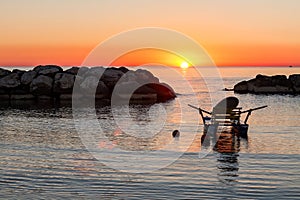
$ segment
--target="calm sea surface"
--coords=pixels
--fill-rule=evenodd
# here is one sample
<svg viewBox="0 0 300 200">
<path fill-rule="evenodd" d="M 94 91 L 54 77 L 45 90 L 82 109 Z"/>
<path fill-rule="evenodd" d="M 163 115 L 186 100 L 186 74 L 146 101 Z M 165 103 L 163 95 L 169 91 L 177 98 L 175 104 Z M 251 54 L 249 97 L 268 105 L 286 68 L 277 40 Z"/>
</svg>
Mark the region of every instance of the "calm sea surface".
<svg viewBox="0 0 300 200">
<path fill-rule="evenodd" d="M 252 78 L 259 73 L 271 75 L 300 73 L 300 68 L 246 68 L 237 70 L 233 68 L 221 68 L 222 80 L 217 75 L 203 78 L 192 69 L 184 71 L 158 67 L 150 70 L 162 80 L 169 83 L 179 94 L 176 100 L 151 106 L 136 105 L 129 107 L 129 116 L 118 111 L 128 108 L 120 106 L 114 112 L 111 107 L 100 107 L 96 109 L 97 120 L 102 130 L 102 134 L 98 134 L 99 130 L 87 130 L 86 135 L 94 137 L 84 137 L 76 128 L 71 106 L 55 108 L 44 105 L 31 106 L 21 106 L 17 104 L 0 108 L 0 199 L 58 199 L 62 198 L 83 199 L 243 199 L 300 199 L 300 96 L 284 95 L 258 95 L 246 94 L 242 95 L 221 91 L 225 87 L 230 88 L 239 81 Z M 245 109 L 268 105 L 266 109 L 253 112 L 249 121 L 248 140 L 244 139 L 230 141 L 204 155 L 200 142 L 203 127 L 196 111 L 186 105 L 190 103 L 210 111 L 213 103 L 225 96 L 235 96 L 239 98 L 241 107 Z M 130 169 L 139 168 L 141 160 L 125 162 L 132 152 L 143 152 L 163 151 L 170 152 L 146 160 L 149 170 L 144 173 L 143 168 L 135 169 L 133 174 Z M 114 151 L 119 148 L 124 150 L 121 156 L 116 153 L 107 155 L 100 151 L 96 155 L 88 147 L 89 143 L 98 144 L 98 148 Z M 182 135 L 177 139 L 171 138 L 171 132 L 178 128 Z M 89 117 L 83 109 L 82 120 Z M 176 155 L 170 160 L 169 154 Z"/>
</svg>

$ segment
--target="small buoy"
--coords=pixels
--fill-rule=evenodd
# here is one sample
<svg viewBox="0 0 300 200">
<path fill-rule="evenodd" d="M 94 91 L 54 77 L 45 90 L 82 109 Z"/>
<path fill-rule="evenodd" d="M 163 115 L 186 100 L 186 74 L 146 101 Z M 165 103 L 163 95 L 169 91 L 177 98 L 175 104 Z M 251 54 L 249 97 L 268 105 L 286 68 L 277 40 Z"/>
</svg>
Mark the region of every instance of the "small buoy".
<svg viewBox="0 0 300 200">
<path fill-rule="evenodd" d="M 178 130 L 174 130 L 172 134 L 173 137 L 179 137 L 180 136 L 180 132 Z"/>
</svg>

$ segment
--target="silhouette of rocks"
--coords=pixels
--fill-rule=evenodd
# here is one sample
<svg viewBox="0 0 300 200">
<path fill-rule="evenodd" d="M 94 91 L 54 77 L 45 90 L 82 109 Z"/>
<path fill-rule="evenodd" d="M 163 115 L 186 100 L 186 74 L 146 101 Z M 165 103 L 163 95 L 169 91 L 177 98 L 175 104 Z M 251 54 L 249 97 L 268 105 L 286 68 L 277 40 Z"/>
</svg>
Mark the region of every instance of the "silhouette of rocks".
<svg viewBox="0 0 300 200">
<path fill-rule="evenodd" d="M 98 79 L 94 76 L 89 76 L 85 78 L 80 85 L 80 90 L 81 88 L 82 93 L 88 96 L 95 94 L 98 95 L 97 98 L 103 98 L 108 96 L 109 94 L 109 90 L 107 86 L 100 80 Z M 96 91 L 94 91 L 92 90 L 96 88 Z"/>
<path fill-rule="evenodd" d="M 72 92 L 75 80 L 75 75 L 67 73 L 57 73 L 54 78 L 53 92 L 55 93 L 62 94 L 71 94 Z"/>
<path fill-rule="evenodd" d="M 0 68 L 0 78 L 5 76 L 11 73 L 11 71 L 4 69 Z"/>
<path fill-rule="evenodd" d="M 29 85 L 37 75 L 37 72 L 35 71 L 28 71 L 24 73 L 23 74 L 21 77 L 21 83 L 25 85 Z"/>
<path fill-rule="evenodd" d="M 283 75 L 267 76 L 258 74 L 255 79 L 252 79 L 247 81 L 243 81 L 238 83 L 234 86 L 234 92 L 239 93 L 244 93 L 265 94 L 296 94 L 300 92 L 300 87 L 299 83 L 300 79 L 300 75 L 290 75 L 288 79 L 285 75 Z"/>
<path fill-rule="evenodd" d="M 55 74 L 59 72 L 62 72 L 63 70 L 60 66 L 52 65 L 46 65 L 44 66 L 40 65 L 36 67 L 33 70 L 37 72 L 40 75 L 44 75 L 54 77 Z"/>
<path fill-rule="evenodd" d="M 299 93 L 300 93 L 300 74 L 293 74 L 295 75 L 290 75 L 289 78 L 290 82 L 291 81 L 293 89 L 294 92 Z"/>
<path fill-rule="evenodd" d="M 164 83 L 149 83 L 151 84 L 147 84 L 147 86 L 155 90 L 157 95 L 157 102 L 164 102 L 169 100 L 170 99 L 174 99 L 176 96 L 176 94 L 174 90 L 168 84 Z"/>
<path fill-rule="evenodd" d="M 70 74 L 77 75 L 78 72 L 80 68 L 78 67 L 74 67 L 70 68 L 66 70 L 65 71 L 65 72 Z"/>
<path fill-rule="evenodd" d="M 39 75 L 38 77 L 34 79 L 30 85 L 30 92 L 36 96 L 38 96 L 45 95 L 50 96 L 52 95 L 52 91 L 53 79 L 51 77 L 43 75 Z"/>
<path fill-rule="evenodd" d="M 16 73 L 11 73 L 6 76 L 5 76 L 0 79 L 0 88 L 5 89 L 10 89 L 15 88 L 21 85 L 20 76 Z"/>
<path fill-rule="evenodd" d="M 11 72 L 17 74 L 21 77 L 26 71 L 17 69 L 15 69 Z"/>
<path fill-rule="evenodd" d="M 149 103 L 164 102 L 175 98 L 176 94 L 170 86 L 164 83 L 160 83 L 158 78 L 156 77 L 150 72 L 146 70 L 139 69 L 135 71 L 122 67 L 118 68 L 114 67 L 110 68 L 98 67 L 87 68 L 89 67 L 73 67 L 64 71 L 60 66 L 52 65 L 40 65 L 31 70 L 27 71 L 14 69 L 12 72 L 8 70 L 0 68 L 0 100 L 25 100 L 29 99 L 42 100 L 46 99 L 51 100 L 67 100 L 71 101 L 73 97 L 80 98 L 93 98 L 108 101 L 110 101 L 113 95 L 121 99 L 126 99 L 135 100 L 133 103 Z M 75 83 L 77 89 L 80 88 L 74 96 L 74 90 Z M 296 82 L 299 79 L 294 78 Z"/>
</svg>

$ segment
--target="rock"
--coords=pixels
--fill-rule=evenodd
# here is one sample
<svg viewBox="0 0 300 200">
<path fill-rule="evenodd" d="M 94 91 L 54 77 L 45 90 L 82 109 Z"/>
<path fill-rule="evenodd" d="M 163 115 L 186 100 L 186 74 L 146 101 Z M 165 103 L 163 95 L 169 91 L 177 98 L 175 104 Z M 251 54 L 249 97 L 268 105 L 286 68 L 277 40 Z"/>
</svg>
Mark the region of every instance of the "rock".
<svg viewBox="0 0 300 200">
<path fill-rule="evenodd" d="M 126 67 L 118 67 L 120 68 L 116 68 L 125 74 L 126 73 L 129 71 Z"/>
<path fill-rule="evenodd" d="M 291 93 L 292 91 L 292 87 L 290 80 L 289 81 L 285 75 L 268 76 L 258 75 L 255 80 L 254 83 L 252 92 L 257 93 Z"/>
<path fill-rule="evenodd" d="M 289 76 L 289 80 L 290 80 L 292 84 L 292 88 L 294 92 L 295 93 L 299 94 L 300 92 L 300 74 L 294 74 Z"/>
<path fill-rule="evenodd" d="M 98 84 L 98 80 L 99 81 L 96 77 L 92 76 L 88 76 L 90 77 L 86 77 L 82 82 L 80 85 L 80 87 L 85 93 L 89 93 L 92 88 L 96 88 Z"/>
<path fill-rule="evenodd" d="M 101 78 L 101 77 L 104 73 L 105 72 L 105 68 L 103 67 L 93 67 L 89 69 L 81 76 L 86 77 L 93 76 Z"/>
<path fill-rule="evenodd" d="M 127 82 L 133 81 L 137 81 L 138 78 L 137 77 L 134 71 L 129 71 L 123 75 L 122 80 L 122 81 Z"/>
<path fill-rule="evenodd" d="M 0 81 L 0 88 L 8 89 L 15 88 L 21 85 L 21 83 L 19 75 L 16 73 L 12 73 L 6 76 L 1 78 Z"/>
<path fill-rule="evenodd" d="M 180 132 L 178 130 L 174 130 L 172 133 L 172 136 L 175 137 L 179 137 L 180 136 Z"/>
<path fill-rule="evenodd" d="M 111 69 L 106 69 L 101 78 L 101 79 L 106 85 L 110 90 L 111 91 L 113 91 L 114 86 L 115 86 L 120 79 L 124 74 L 122 71 L 115 68 Z"/>
<path fill-rule="evenodd" d="M 297 86 L 295 87 L 300 87 L 300 74 L 292 74 L 294 75 L 290 75 L 289 78 L 289 79 L 294 87 Z"/>
<path fill-rule="evenodd" d="M 73 67 L 71 68 L 70 68 L 66 70 L 65 69 L 65 73 L 74 74 L 72 75 L 77 75 L 78 72 L 80 68 L 78 67 Z"/>
<path fill-rule="evenodd" d="M 46 95 L 51 96 L 52 94 L 52 89 L 53 79 L 51 77 L 43 75 L 40 75 L 34 79 L 33 80 L 30 85 L 30 92 L 35 95 Z"/>
<path fill-rule="evenodd" d="M 31 102 L 38 102 L 46 100 L 53 103 L 55 99 L 70 101 L 74 98 L 89 100 L 88 97 L 95 97 L 98 102 L 104 102 L 109 103 L 113 90 L 120 100 L 130 99 L 130 103 L 152 104 L 158 102 L 163 102 L 175 98 L 176 94 L 170 86 L 164 83 L 160 83 L 158 78 L 146 70 L 139 69 L 135 71 L 122 67 L 118 68 L 114 67 L 110 68 L 98 67 L 89 68 L 85 67 L 73 67 L 63 71 L 61 67 L 54 65 L 49 65 L 41 66 L 42 65 L 36 67 L 32 70 L 26 71 L 14 69 L 13 72 L 0 68 L 0 91 L 1 99 L 7 99 L 10 104 L 12 100 L 34 100 Z M 76 86 L 79 86 L 79 91 L 73 92 L 75 81 L 76 79 Z M 284 85 L 280 82 L 284 80 L 278 76 L 277 82 Z M 114 90 L 116 85 L 119 90 Z"/>
<path fill-rule="evenodd" d="M 254 84 L 257 87 L 268 87 L 273 86 L 273 85 L 271 77 L 262 75 L 257 75 L 255 79 Z"/>
<path fill-rule="evenodd" d="M 18 74 L 20 77 L 27 71 L 16 69 L 15 69 L 11 72 L 14 73 Z"/>
<path fill-rule="evenodd" d="M 113 95 L 114 100 L 122 101 L 126 100 L 130 100 L 131 103 L 144 103 L 141 101 L 145 101 L 149 103 L 155 103 L 157 100 L 157 95 L 155 90 L 145 85 L 141 85 L 141 84 L 135 81 L 129 81 L 127 82 L 123 81 L 117 84 L 116 86 Z"/>
<path fill-rule="evenodd" d="M 66 73 L 57 73 L 54 78 L 53 92 L 55 93 L 62 94 L 68 94 L 72 93 L 75 80 L 75 75 Z"/>
<path fill-rule="evenodd" d="M 25 85 L 29 85 L 35 77 L 36 77 L 37 73 L 36 71 L 28 71 L 24 73 L 23 74 L 21 77 L 21 83 Z"/>
<path fill-rule="evenodd" d="M 106 96 L 110 93 L 108 88 L 107 87 L 103 82 L 98 80 L 95 76 L 87 76 L 80 85 L 80 87 L 84 94 L 90 95 L 94 95 L 92 89 L 96 88 L 96 94 L 102 94 Z"/>
<path fill-rule="evenodd" d="M 285 75 L 276 75 L 271 77 L 273 85 L 285 87 L 290 88 L 292 87 L 292 82 L 288 79 L 287 78 Z"/>
<path fill-rule="evenodd" d="M 102 76 L 104 80 L 105 79 L 115 79 L 119 80 L 124 74 L 121 70 L 115 69 L 111 69 L 109 68 L 105 70 Z"/>
<path fill-rule="evenodd" d="M 291 80 L 289 79 L 284 75 L 267 76 L 258 74 L 255 79 L 252 79 L 248 81 L 244 81 L 237 83 L 234 87 L 234 91 L 238 93 L 253 93 L 257 94 L 262 93 L 279 93 L 288 94 L 293 93 L 293 84 Z"/>
<path fill-rule="evenodd" d="M 150 72 L 146 70 L 140 69 L 139 69 L 135 71 L 135 74 L 137 82 L 142 83 L 159 83 L 159 79 L 156 77 Z"/>
<path fill-rule="evenodd" d="M 238 93 L 247 93 L 248 91 L 248 85 L 247 81 L 243 81 L 239 83 L 234 86 L 234 91 Z"/>
<path fill-rule="evenodd" d="M 254 79 L 250 79 L 252 80 L 247 81 L 248 92 L 254 92 L 255 84 L 256 80 Z"/>
<path fill-rule="evenodd" d="M 157 92 L 153 89 L 147 86 L 148 85 L 144 85 L 140 87 L 134 91 L 134 94 L 156 94 Z"/>
<path fill-rule="evenodd" d="M 39 73 L 39 75 L 44 75 L 53 77 L 53 75 L 54 77 L 56 73 L 61 72 L 61 71 L 55 68 L 51 68 L 53 69 L 49 69 L 41 70 Z"/>
<path fill-rule="evenodd" d="M 147 86 L 155 90 L 157 95 L 157 101 L 160 102 L 165 102 L 172 99 L 176 98 L 176 95 L 174 91 L 168 84 L 164 83 L 149 83 L 151 84 L 147 84 Z"/>
<path fill-rule="evenodd" d="M 11 71 L 4 69 L 0 68 L 0 78 L 6 76 L 11 73 Z"/>
<path fill-rule="evenodd" d="M 54 77 L 55 74 L 59 72 L 62 72 L 63 71 L 61 67 L 54 65 L 49 65 L 41 66 L 42 65 L 35 67 L 33 70 L 37 72 L 40 75 L 44 75 Z"/>
<path fill-rule="evenodd" d="M 87 67 L 80 67 L 76 74 L 78 76 L 85 76 L 85 75 L 90 69 Z M 72 71 L 75 72 L 75 70 Z"/>
<path fill-rule="evenodd" d="M 150 94 L 148 93 L 156 94 L 156 91 L 153 89 L 145 85 L 142 85 L 135 81 L 131 81 L 125 82 L 122 81 L 121 83 L 118 83 L 117 88 L 118 90 L 116 91 L 120 94 L 125 94 L 130 95 L 134 93 L 137 94 Z"/>
</svg>

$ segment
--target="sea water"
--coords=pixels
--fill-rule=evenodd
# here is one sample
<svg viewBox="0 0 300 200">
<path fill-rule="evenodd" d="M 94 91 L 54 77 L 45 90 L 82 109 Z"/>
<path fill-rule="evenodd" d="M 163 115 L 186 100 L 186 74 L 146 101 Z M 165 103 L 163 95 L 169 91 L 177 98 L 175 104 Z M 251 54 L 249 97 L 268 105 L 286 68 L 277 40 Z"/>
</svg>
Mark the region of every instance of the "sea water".
<svg viewBox="0 0 300 200">
<path fill-rule="evenodd" d="M 177 71 L 178 76 L 168 72 L 167 68 L 156 68 L 151 71 L 172 85 L 178 94 L 176 100 L 164 103 L 152 105 L 133 105 L 128 107 L 130 115 L 114 114 L 111 107 L 98 107 L 95 111 L 99 123 L 104 135 L 111 141 L 109 148 L 113 150 L 120 147 L 130 152 L 149 151 L 160 151 L 175 140 L 171 135 L 173 130 L 179 129 L 181 133 L 177 141 L 177 148 L 169 148 L 168 151 L 181 154 L 178 158 L 163 167 L 159 165 L 166 157 L 152 157 L 149 163 L 156 163 L 157 168 L 143 173 L 120 171 L 118 165 L 122 168 L 125 164 L 116 160 L 113 165 L 104 160 L 97 159 L 87 146 L 81 134 L 76 128 L 71 106 L 55 107 L 40 106 L 28 107 L 18 106 L 0 107 L 0 198 L 6 199 L 11 198 L 29 199 L 62 198 L 83 199 L 87 198 L 114 199 L 272 199 L 299 199 L 300 195 L 299 145 L 300 141 L 300 96 L 288 95 L 266 95 L 238 94 L 223 91 L 224 87 L 231 88 L 235 83 L 252 78 L 259 73 L 270 75 L 300 73 L 299 68 L 245 68 L 237 70 L 237 68 L 221 68 L 219 76 L 203 78 L 200 74 L 187 70 Z M 206 110 L 211 110 L 213 92 L 217 97 L 228 96 L 236 96 L 240 101 L 240 105 L 244 110 L 264 105 L 269 105 L 265 109 L 252 112 L 249 121 L 248 139 L 236 139 L 233 145 L 221 149 L 215 148 L 199 157 L 199 153 L 203 150 L 200 143 L 203 127 L 197 111 L 191 108 L 187 104 L 192 103 Z M 99 138 L 95 137 L 101 150 L 106 144 Z M 125 127 L 127 122 L 131 123 L 131 127 Z M 97 135 L 98 130 L 91 134 Z M 209 82 L 213 87 L 207 86 Z M 115 118 L 120 120 L 116 123 Z"/>
</svg>

